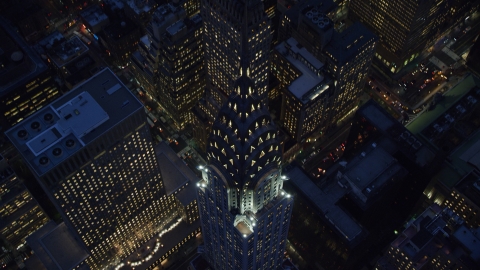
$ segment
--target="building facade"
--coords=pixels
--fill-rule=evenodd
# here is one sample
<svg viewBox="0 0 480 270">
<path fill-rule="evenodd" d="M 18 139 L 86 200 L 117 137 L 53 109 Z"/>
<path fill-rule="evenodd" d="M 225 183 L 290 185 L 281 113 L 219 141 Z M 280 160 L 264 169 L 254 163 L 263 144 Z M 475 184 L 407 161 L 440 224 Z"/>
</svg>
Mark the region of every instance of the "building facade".
<svg viewBox="0 0 480 270">
<path fill-rule="evenodd" d="M 105 69 L 70 91 L 67 95 L 45 107 L 15 127 L 7 131 L 7 135 L 19 151 L 41 185 L 60 213 L 67 226 L 76 234 L 90 253 L 87 262 L 91 269 L 99 269 L 114 266 L 161 230 L 168 222 L 168 218 L 174 207 L 174 198 L 165 196 L 165 192 L 148 127 L 145 122 L 144 107 L 109 69 Z"/>
<path fill-rule="evenodd" d="M 323 68 L 324 64 L 319 61 L 292 37 L 288 40 L 277 45 L 272 56 L 272 72 L 280 81 L 280 87 L 283 91 L 282 99 L 281 116 L 280 121 L 290 137 L 298 141 L 303 140 L 319 127 L 325 126 L 325 123 L 328 118 L 327 112 L 331 94 L 330 91 L 334 89 L 330 79 L 323 76 Z"/>
<path fill-rule="evenodd" d="M 205 68 L 207 75 L 206 88 L 203 103 L 198 106 L 196 115 L 201 117 L 193 120 L 193 132 L 199 146 L 205 146 L 208 138 L 202 135 L 211 133 L 211 126 L 220 108 L 224 103 L 232 90 L 240 65 L 239 57 L 241 38 L 241 29 L 245 24 L 249 28 L 248 37 L 250 52 L 245 57 L 252 67 L 250 75 L 261 99 L 268 100 L 268 87 L 270 47 L 272 39 L 271 21 L 264 10 L 269 9 L 269 5 L 265 8 L 263 1 L 251 1 L 237 0 L 233 1 L 215 0 L 206 0 L 201 2 L 201 12 L 204 30 L 203 37 L 204 45 Z M 248 17 L 242 16 L 246 11 L 249 15 Z"/>
<path fill-rule="evenodd" d="M 159 46 L 160 50 L 159 60 L 161 64 L 158 71 L 159 79 L 157 87 L 157 99 L 162 101 L 162 104 L 178 129 L 183 130 L 189 122 L 191 124 L 191 109 L 196 105 L 204 91 L 205 85 L 205 78 L 202 41 L 202 19 L 198 13 L 190 18 L 185 17 L 170 25 L 162 35 Z"/>
<path fill-rule="evenodd" d="M 450 196 L 445 199 L 444 205 L 450 209 L 464 220 L 466 225 L 471 228 L 476 228 L 480 226 L 480 217 L 478 213 L 480 209 L 480 183 L 479 178 L 480 174 L 476 169 L 466 175 L 457 185 L 453 187 Z"/>
<path fill-rule="evenodd" d="M 125 65 L 129 62 L 131 54 L 136 50 L 139 41 L 142 34 L 141 30 L 131 19 L 124 18 L 124 19 L 112 22 L 107 26 L 103 30 L 99 35 L 100 41 L 105 48 L 109 51 L 109 55 L 113 56 L 116 64 L 121 66 Z"/>
<path fill-rule="evenodd" d="M 376 61 L 381 69 L 390 74 L 397 73 L 410 62 L 420 55 L 429 40 L 437 34 L 439 24 L 444 13 L 444 5 L 446 1 L 440 0 L 423 0 L 389 1 L 351 0 L 349 7 L 349 15 L 352 20 L 362 22 L 380 37 L 379 46 L 375 55 Z"/>
<path fill-rule="evenodd" d="M 325 72 L 333 78 L 335 89 L 333 95 L 333 103 L 331 106 L 331 116 L 329 120 L 332 126 L 345 117 L 352 114 L 357 108 L 359 99 L 363 92 L 363 88 L 373 60 L 376 48 L 378 38 L 362 24 L 357 22 L 341 32 L 336 32 L 333 37 L 331 42 L 326 46 L 324 53 L 326 57 L 326 68 Z"/>
<path fill-rule="evenodd" d="M 280 87 L 284 93 L 283 98 L 281 121 L 282 125 L 293 139 L 298 142 L 309 137 L 313 139 L 334 126 L 356 109 L 375 51 L 377 39 L 375 35 L 360 23 L 355 23 L 340 31 L 336 29 L 334 23 L 330 18 L 335 12 L 335 3 L 331 1 L 305 1 L 295 5 L 284 13 L 281 19 L 279 30 L 279 42 L 273 54 L 272 73 L 281 83 Z"/>
<path fill-rule="evenodd" d="M 8 165 L 7 160 L 0 155 L 0 232 L 3 240 L 3 244 L 7 244 L 7 250 L 18 250 L 25 244 L 27 236 L 33 233 L 39 228 L 49 221 L 49 219 L 43 210 L 15 173 L 12 168 Z"/>
<path fill-rule="evenodd" d="M 198 201 L 204 241 L 204 253 L 207 260 L 214 269 L 275 269 L 283 263 L 286 241 L 293 203 L 293 198 L 282 189 L 283 181 L 280 168 L 281 156 L 277 131 L 266 107 L 258 96 L 250 92 L 254 92 L 254 84 L 244 75 L 238 82 L 238 93 L 232 93 L 226 104 L 222 107 L 214 124 L 207 151 L 209 163 L 203 170 L 203 178 L 198 184 Z"/>
<path fill-rule="evenodd" d="M 262 93 L 262 86 L 256 86 L 253 79 L 257 76 L 254 72 L 263 72 L 256 64 L 251 62 L 251 56 L 258 52 L 252 47 L 250 34 L 252 30 L 246 22 L 250 16 L 249 1 L 240 6 L 240 2 L 233 2 L 244 12 L 237 15 L 244 17 L 237 40 L 237 55 L 239 63 L 235 73 L 237 77 L 230 92 L 229 97 L 217 115 L 208 142 L 207 149 L 208 165 L 201 167 L 203 177 L 198 183 L 198 201 L 204 241 L 204 258 L 215 269 L 278 269 L 284 261 L 284 254 L 293 203 L 293 198 L 282 189 L 284 179 L 281 175 L 281 152 L 277 129 L 271 118 L 263 99 L 257 92 Z M 219 24 L 219 28 L 227 27 L 228 24 L 223 26 Z"/>
<path fill-rule="evenodd" d="M 480 258 L 480 244 L 478 235 L 479 229 L 471 230 L 463 225 L 464 221 L 449 208 L 442 208 L 434 203 L 416 218 L 411 220 L 406 224 L 405 228 L 386 250 L 383 257 L 378 260 L 375 267 L 380 270 L 395 269 L 474 269 L 478 268 L 478 262 Z"/>
<path fill-rule="evenodd" d="M 152 21 L 147 27 L 147 35 L 140 39 L 138 50 L 132 54 L 133 68 L 139 79 L 145 87 L 149 95 L 160 102 L 160 104 L 173 121 L 174 125 L 179 129 L 184 129 L 192 119 L 191 109 L 197 103 L 204 91 L 205 83 L 202 40 L 202 20 L 198 12 L 189 17 L 189 12 L 179 4 L 172 3 L 158 7 L 152 17 Z"/>
<path fill-rule="evenodd" d="M 137 78 L 147 91 L 150 96 L 156 97 L 157 95 L 158 71 L 161 64 L 160 61 L 160 41 L 167 28 L 168 27 L 185 16 L 185 11 L 171 4 L 161 6 L 152 14 L 152 19 L 146 28 L 147 34 L 139 40 L 138 50 L 132 53 L 132 69 Z"/>
<path fill-rule="evenodd" d="M 25 41 L 18 33 L 13 30 L 3 18 L 0 18 L 0 51 L 0 66 L 2 66 L 2 71 L 0 77 L 0 126 L 4 131 L 20 122 L 25 118 L 61 95 L 54 78 L 54 74 L 48 68 L 41 58 Z M 0 144 L 4 142 L 3 131 L 0 137 Z"/>
<path fill-rule="evenodd" d="M 245 55 L 246 59 L 252 67 L 250 75 L 254 83 L 260 97 L 265 98 L 267 94 L 269 63 L 269 52 L 271 41 L 271 30 L 270 21 L 264 9 L 263 1 L 244 1 L 240 0 L 232 1 L 204 0 L 201 6 L 201 13 L 204 24 L 204 44 L 205 60 L 207 75 L 207 88 L 212 90 L 208 93 L 219 107 L 222 106 L 232 90 L 234 82 L 237 78 L 240 65 L 239 53 L 241 50 L 241 32 L 244 25 L 248 25 L 248 39 L 250 51 Z M 243 16 L 244 12 L 248 12 L 248 17 Z"/>
</svg>

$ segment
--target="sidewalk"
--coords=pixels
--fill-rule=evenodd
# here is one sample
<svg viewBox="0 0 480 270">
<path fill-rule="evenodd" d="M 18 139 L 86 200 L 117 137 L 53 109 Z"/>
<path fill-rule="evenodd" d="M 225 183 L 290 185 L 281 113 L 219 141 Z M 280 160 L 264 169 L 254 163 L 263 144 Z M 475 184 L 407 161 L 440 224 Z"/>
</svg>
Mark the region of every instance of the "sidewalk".
<svg viewBox="0 0 480 270">
<path fill-rule="evenodd" d="M 468 73 L 463 74 L 465 75 L 459 76 L 453 76 L 451 77 L 449 82 L 443 82 L 432 91 L 413 107 L 411 108 L 414 110 L 420 107 L 426 103 L 441 89 L 446 86 L 447 88 L 446 93 L 454 87 L 466 77 Z"/>
</svg>

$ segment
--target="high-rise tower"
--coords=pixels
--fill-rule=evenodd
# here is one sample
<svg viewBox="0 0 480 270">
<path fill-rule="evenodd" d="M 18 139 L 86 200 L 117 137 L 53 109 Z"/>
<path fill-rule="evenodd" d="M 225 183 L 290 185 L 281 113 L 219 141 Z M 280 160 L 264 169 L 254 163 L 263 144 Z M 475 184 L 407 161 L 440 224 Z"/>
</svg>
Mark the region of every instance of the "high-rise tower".
<svg viewBox="0 0 480 270">
<path fill-rule="evenodd" d="M 256 1 L 235 1 L 237 10 L 243 10 L 238 15 L 243 23 L 237 26 L 240 30 L 237 34 L 236 57 L 239 62 L 235 71 L 236 79 L 229 89 L 231 93 L 218 114 L 212 128 L 207 147 L 208 165 L 202 168 L 203 172 L 202 180 L 198 184 L 198 200 L 204 240 L 204 254 L 206 259 L 214 269 L 277 269 L 284 260 L 284 252 L 293 203 L 293 198 L 282 190 L 283 184 L 280 167 L 281 157 L 277 129 L 260 95 L 253 78 L 258 77 L 258 66 L 268 65 L 268 58 L 264 63 L 250 62 L 250 56 L 257 53 L 256 48 L 251 46 L 250 34 L 252 29 L 248 18 L 257 16 Z M 218 28 L 230 28 L 220 24 Z M 220 40 L 229 38 L 218 36 Z"/>
<path fill-rule="evenodd" d="M 198 101 L 204 93 L 205 83 L 202 41 L 202 21 L 198 12 L 188 18 L 187 3 L 197 1 L 185 1 L 184 8 L 178 3 L 171 3 L 163 5 L 157 8 L 147 29 L 147 35 L 141 38 L 138 51 L 134 52 L 132 56 L 133 69 L 141 83 L 152 97 L 159 101 L 178 129 L 184 129 L 187 123 L 191 122 L 191 109 Z"/>
<path fill-rule="evenodd" d="M 272 37 L 270 20 L 265 12 L 264 3 L 260 0 L 202 0 L 201 13 L 204 29 L 203 33 L 205 64 L 207 75 L 205 98 L 194 110 L 196 116 L 193 120 L 195 138 L 200 148 L 205 149 L 207 138 L 206 134 L 210 134 L 213 121 L 219 110 L 226 100 L 232 90 L 240 68 L 241 32 L 244 26 L 248 28 L 246 32 L 249 51 L 243 56 L 252 68 L 250 76 L 257 92 L 262 100 L 267 100 L 267 94 L 269 66 L 269 54 Z M 249 17 L 243 16 L 248 9 Z"/>
<path fill-rule="evenodd" d="M 444 2 L 443 0 L 419 0 L 391 1 L 351 0 L 349 7 L 349 15 L 353 21 L 360 21 L 377 34 L 380 39 L 380 45 L 377 50 L 376 54 L 377 62 L 382 69 L 388 72 L 397 73 L 405 66 L 416 58 L 422 51 L 429 40 L 437 33 L 439 21 L 437 19 L 442 14 Z"/>
<path fill-rule="evenodd" d="M 269 52 L 271 40 L 271 31 L 270 20 L 265 12 L 263 2 L 259 0 L 202 0 L 201 13 L 204 24 L 204 45 L 207 73 L 207 87 L 211 90 L 210 93 L 219 106 L 223 105 L 233 88 L 240 66 L 240 60 L 239 56 L 241 51 L 242 35 L 241 31 L 244 26 L 248 28 L 246 32 L 249 51 L 245 53 L 243 61 L 247 61 L 250 66 L 252 66 L 250 76 L 259 96 L 263 99 L 267 93 L 269 62 Z M 249 15 L 247 18 L 243 14 L 248 10 Z"/>
<path fill-rule="evenodd" d="M 161 230 L 169 218 L 173 217 L 174 198 L 166 196 L 148 127 L 145 122 L 144 107 L 109 69 L 105 69 L 54 102 L 43 108 L 5 133 L 19 151 L 42 187 L 58 210 L 66 224 L 83 243 L 90 253 L 87 262 L 91 269 L 100 269 L 113 266 L 125 258 Z"/>
</svg>

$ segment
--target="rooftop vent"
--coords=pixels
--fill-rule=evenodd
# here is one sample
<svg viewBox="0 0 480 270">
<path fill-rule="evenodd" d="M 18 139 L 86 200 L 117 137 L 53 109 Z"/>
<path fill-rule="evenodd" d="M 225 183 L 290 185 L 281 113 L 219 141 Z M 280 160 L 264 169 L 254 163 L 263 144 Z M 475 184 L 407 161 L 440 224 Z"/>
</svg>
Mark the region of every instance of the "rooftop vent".
<svg viewBox="0 0 480 270">
<path fill-rule="evenodd" d="M 40 165 L 45 166 L 47 166 L 49 163 L 50 162 L 48 158 L 46 157 L 41 157 L 39 160 Z"/>
<path fill-rule="evenodd" d="M 52 154 L 56 157 L 57 157 L 61 156 L 63 152 L 62 149 L 57 147 L 58 148 L 54 148 L 52 152 Z"/>
<path fill-rule="evenodd" d="M 323 16 L 324 17 L 320 17 L 317 23 L 316 23 L 318 27 L 322 29 L 329 25 L 330 22 L 328 18 Z"/>
<path fill-rule="evenodd" d="M 31 123 L 30 127 L 34 130 L 39 131 L 41 130 L 41 126 L 39 122 L 37 121 L 35 121 Z"/>
<path fill-rule="evenodd" d="M 48 123 L 52 123 L 53 121 L 53 115 L 50 113 L 46 113 L 43 117 L 44 120 Z"/>
<path fill-rule="evenodd" d="M 26 140 L 28 137 L 28 132 L 26 130 L 22 129 L 21 131 L 20 129 L 17 133 L 17 136 L 21 139 Z"/>
<path fill-rule="evenodd" d="M 15 62 L 20 62 L 23 58 L 23 53 L 20 51 L 16 51 L 11 54 L 11 60 Z"/>
<path fill-rule="evenodd" d="M 76 143 L 73 139 L 68 139 L 67 141 L 66 139 L 65 146 L 70 149 L 71 149 L 75 147 Z"/>
</svg>

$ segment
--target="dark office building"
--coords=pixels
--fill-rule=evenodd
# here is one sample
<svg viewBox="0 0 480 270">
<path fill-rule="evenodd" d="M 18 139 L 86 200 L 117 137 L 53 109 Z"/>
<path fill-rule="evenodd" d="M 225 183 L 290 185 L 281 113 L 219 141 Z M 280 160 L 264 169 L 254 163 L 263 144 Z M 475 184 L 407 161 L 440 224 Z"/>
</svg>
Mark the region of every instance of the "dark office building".
<svg viewBox="0 0 480 270">
<path fill-rule="evenodd" d="M 19 32 L 26 41 L 31 44 L 44 36 L 49 31 L 51 26 L 46 16 L 47 12 L 36 0 L 14 1 L 5 0 L 0 2 L 6 6 L 0 8 L 0 15 L 11 22 L 14 26 L 18 28 Z"/>
<path fill-rule="evenodd" d="M 103 30 L 99 35 L 100 41 L 105 48 L 109 51 L 110 57 L 113 57 L 116 64 L 123 66 L 127 64 L 130 59 L 131 55 L 137 48 L 138 43 L 141 37 L 142 31 L 134 22 L 126 18 L 125 19 L 112 22 L 107 26 Z"/>
<path fill-rule="evenodd" d="M 0 122 L 2 137 L 5 130 L 13 126 L 58 97 L 60 93 L 54 81 L 54 76 L 45 63 L 36 52 L 29 47 L 20 35 L 9 26 L 4 19 L 0 17 L 0 58 Z"/>
<path fill-rule="evenodd" d="M 26 238 L 35 231 L 49 221 L 47 216 L 37 202 L 23 184 L 21 180 L 9 165 L 6 159 L 0 155 L 0 231 L 3 242 L 3 247 L 10 251 L 16 251 L 26 244 Z"/>
<path fill-rule="evenodd" d="M 360 269 L 364 266 L 371 269 L 371 261 L 388 242 L 394 231 L 407 218 L 429 180 L 428 176 L 425 172 L 435 157 L 432 151 L 415 137 L 376 103 L 371 101 L 360 107 L 356 113 L 346 146 L 345 153 L 337 165 L 326 167 L 326 163 L 320 163 L 318 168 L 313 169 L 321 175 L 315 177 L 298 167 L 294 167 L 286 172 L 286 176 L 290 179 L 288 183 L 294 193 L 298 194 L 295 204 L 302 207 L 294 207 L 291 229 L 289 233 L 289 240 L 307 264 L 303 266 L 314 265 L 344 269 Z"/>
</svg>

